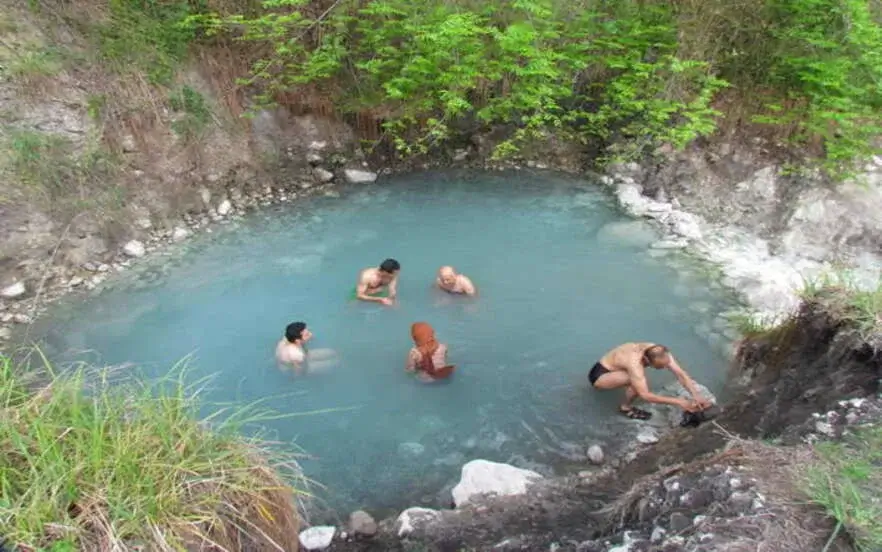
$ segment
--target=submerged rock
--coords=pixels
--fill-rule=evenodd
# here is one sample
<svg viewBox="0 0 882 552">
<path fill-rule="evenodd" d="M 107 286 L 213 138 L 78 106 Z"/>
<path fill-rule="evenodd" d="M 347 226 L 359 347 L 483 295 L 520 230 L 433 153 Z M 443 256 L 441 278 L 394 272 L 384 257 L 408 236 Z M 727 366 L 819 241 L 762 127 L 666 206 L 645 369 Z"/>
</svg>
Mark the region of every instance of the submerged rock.
<svg viewBox="0 0 882 552">
<path fill-rule="evenodd" d="M 332 181 L 335 177 L 334 173 L 325 169 L 320 167 L 313 168 L 313 173 L 316 179 L 321 183 L 326 183 Z"/>
<path fill-rule="evenodd" d="M 4 298 L 11 299 L 15 299 L 21 297 L 28 291 L 24 283 L 20 281 L 18 281 L 0 290 L 0 295 Z"/>
<path fill-rule="evenodd" d="M 363 183 L 370 183 L 376 181 L 378 176 L 377 173 L 354 169 L 346 169 L 343 171 L 347 181 L 354 184 Z"/>
<path fill-rule="evenodd" d="M 142 257 L 146 254 L 146 250 L 145 245 L 141 242 L 137 240 L 132 240 L 124 245 L 123 251 L 127 256 L 137 258 Z"/>
<path fill-rule="evenodd" d="M 508 496 L 526 493 L 529 484 L 544 477 L 536 472 L 519 468 L 506 464 L 487 461 L 478 459 L 467 463 L 462 468 L 460 481 L 452 490 L 454 504 L 458 507 L 470 501 L 473 497 L 484 494 L 491 494 Z"/>
<path fill-rule="evenodd" d="M 355 536 L 372 536 L 376 534 L 378 530 L 378 525 L 372 516 L 366 512 L 361 510 L 350 513 L 348 528 Z"/>
<path fill-rule="evenodd" d="M 440 516 L 440 512 L 432 509 L 417 507 L 413 507 L 403 511 L 395 521 L 394 530 L 399 537 L 404 537 L 416 531 L 422 530 L 425 526 L 434 521 Z"/>
<path fill-rule="evenodd" d="M 637 441 L 642 444 L 653 444 L 658 442 L 659 440 L 658 434 L 654 428 L 649 426 L 643 426 L 639 431 L 636 437 Z"/>
<path fill-rule="evenodd" d="M 299 537 L 300 544 L 307 550 L 323 550 L 330 546 L 336 531 L 335 527 L 331 526 L 315 526 L 300 532 Z"/>
</svg>

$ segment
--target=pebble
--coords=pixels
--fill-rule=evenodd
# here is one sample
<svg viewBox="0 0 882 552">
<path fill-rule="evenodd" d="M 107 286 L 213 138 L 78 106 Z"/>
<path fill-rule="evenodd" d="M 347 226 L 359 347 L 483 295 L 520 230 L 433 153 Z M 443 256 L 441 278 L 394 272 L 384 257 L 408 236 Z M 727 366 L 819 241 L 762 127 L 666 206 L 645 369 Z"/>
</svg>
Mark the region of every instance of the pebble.
<svg viewBox="0 0 882 552">
<path fill-rule="evenodd" d="M 17 313 L 13 315 L 12 321 L 18 324 L 28 324 L 32 321 L 31 317 L 25 314 Z"/>
<path fill-rule="evenodd" d="M 123 251 L 127 256 L 136 258 L 143 257 L 146 253 L 146 249 L 143 243 L 137 240 L 131 240 L 123 246 Z"/>
<path fill-rule="evenodd" d="M 217 207 L 217 214 L 222 217 L 228 215 L 232 209 L 232 204 L 228 199 L 224 199 Z"/>
<path fill-rule="evenodd" d="M 84 279 L 80 277 L 74 277 L 68 282 L 68 286 L 73 287 L 77 287 L 83 284 L 84 283 Z"/>
<path fill-rule="evenodd" d="M 642 427 L 636 436 L 637 442 L 644 444 L 653 444 L 658 442 L 659 438 L 656 432 L 653 428 L 649 427 Z"/>
<path fill-rule="evenodd" d="M 378 530 L 377 522 L 367 512 L 360 510 L 350 513 L 349 522 L 349 527 L 354 535 L 371 536 L 375 535 Z"/>
<path fill-rule="evenodd" d="M 661 543 L 664 539 L 667 532 L 663 527 L 657 526 L 653 528 L 650 538 L 651 543 L 656 544 Z"/>
<path fill-rule="evenodd" d="M 817 432 L 832 438 L 835 434 L 835 431 L 832 425 L 826 422 L 819 421 L 815 423 L 815 428 Z"/>
<path fill-rule="evenodd" d="M 589 459 L 593 464 L 598 465 L 602 464 L 604 460 L 604 454 L 602 449 L 598 444 L 594 444 L 589 447 L 587 451 L 587 455 Z"/>
</svg>

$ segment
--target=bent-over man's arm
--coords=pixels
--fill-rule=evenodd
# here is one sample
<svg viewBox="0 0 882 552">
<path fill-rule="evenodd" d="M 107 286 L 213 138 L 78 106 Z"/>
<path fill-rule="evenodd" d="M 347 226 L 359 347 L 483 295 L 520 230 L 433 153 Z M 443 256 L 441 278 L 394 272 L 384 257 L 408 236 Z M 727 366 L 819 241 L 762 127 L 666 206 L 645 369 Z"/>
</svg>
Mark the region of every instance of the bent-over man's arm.
<svg viewBox="0 0 882 552">
<path fill-rule="evenodd" d="M 391 299 L 397 299 L 397 288 L 399 276 L 400 275 L 396 274 L 388 286 L 389 291 L 388 296 Z"/>
<path fill-rule="evenodd" d="M 462 289 L 464 294 L 471 296 L 476 295 L 476 289 L 473 283 L 469 278 L 465 276 L 461 276 L 461 283 Z"/>
<path fill-rule="evenodd" d="M 632 365 L 628 369 L 631 386 L 640 398 L 647 402 L 659 404 L 665 404 L 685 408 L 688 403 L 682 399 L 655 394 L 650 391 L 642 367 Z"/>
<path fill-rule="evenodd" d="M 671 360 L 669 368 L 676 377 L 680 383 L 692 396 L 694 400 L 704 407 L 709 406 L 709 401 L 701 395 L 696 386 L 695 383 L 688 374 L 677 362 L 673 355 L 670 355 Z"/>
<path fill-rule="evenodd" d="M 367 273 L 367 271 L 364 271 L 360 274 L 356 289 L 356 296 L 359 300 L 384 303 L 384 298 L 380 297 L 374 297 L 367 294 L 370 281 L 370 277 Z"/>
</svg>

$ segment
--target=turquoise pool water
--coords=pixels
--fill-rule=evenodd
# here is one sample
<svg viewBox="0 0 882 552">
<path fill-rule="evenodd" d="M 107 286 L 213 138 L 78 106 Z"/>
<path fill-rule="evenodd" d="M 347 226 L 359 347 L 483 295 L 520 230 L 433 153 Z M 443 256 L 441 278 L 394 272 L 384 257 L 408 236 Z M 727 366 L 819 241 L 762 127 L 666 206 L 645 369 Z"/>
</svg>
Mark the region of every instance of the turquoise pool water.
<svg viewBox="0 0 882 552">
<path fill-rule="evenodd" d="M 587 443 L 617 439 L 636 424 L 614 414 L 618 393 L 599 394 L 588 389 L 586 373 L 606 350 L 629 339 L 667 343 L 695 378 L 716 391 L 723 382 L 725 361 L 720 351 L 696 333 L 695 326 L 706 327 L 727 302 L 698 274 L 665 266 L 646 252 L 653 232 L 618 214 L 609 198 L 593 183 L 545 174 L 450 173 L 403 175 L 374 186 L 343 188 L 339 197 L 318 197 L 263 210 L 155 256 L 112 280 L 98 295 L 65 301 L 50 316 L 45 340 L 54 358 L 136 363 L 147 377 L 165 373 L 178 359 L 191 354 L 191 376 L 213 375 L 206 400 L 250 402 L 260 398 L 280 413 L 327 411 L 268 423 L 273 438 L 294 443 L 309 455 L 302 463 L 307 475 L 326 486 L 315 491 L 328 507 L 342 513 L 360 507 L 377 512 L 413 505 L 437 506 L 464 462 L 478 457 L 550 472 L 581 462 Z M 432 323 L 459 368 L 452 379 L 439 385 L 424 386 L 403 372 L 411 323 L 419 319 Z M 335 348 L 342 363 L 326 373 L 297 377 L 277 370 L 272 352 L 287 323 L 304 319 L 316 336 L 310 346 Z M 389 257 L 401 261 L 400 303 L 394 309 L 348 300 L 359 270 Z M 431 287 L 437 267 L 449 263 L 472 278 L 480 290 L 477 301 L 447 296 Z M 672 376 L 653 373 L 653 384 L 667 383 Z"/>
</svg>

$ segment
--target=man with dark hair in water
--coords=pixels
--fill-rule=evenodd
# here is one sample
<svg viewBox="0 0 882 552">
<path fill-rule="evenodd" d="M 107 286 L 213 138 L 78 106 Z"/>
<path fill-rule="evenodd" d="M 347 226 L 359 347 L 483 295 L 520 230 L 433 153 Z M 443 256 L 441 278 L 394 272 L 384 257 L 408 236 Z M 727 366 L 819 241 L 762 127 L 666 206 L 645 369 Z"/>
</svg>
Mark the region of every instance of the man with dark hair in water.
<svg viewBox="0 0 882 552">
<path fill-rule="evenodd" d="M 680 367 L 666 346 L 652 343 L 626 343 L 615 348 L 604 355 L 594 366 L 588 376 L 591 385 L 596 389 L 603 390 L 625 388 L 625 400 L 620 406 L 620 412 L 630 418 L 644 420 L 651 418 L 650 412 L 631 406 L 632 401 L 638 397 L 648 402 L 677 406 L 688 412 L 695 412 L 708 407 L 712 404 L 699 393 L 694 383 L 685 370 Z M 645 373 L 647 367 L 670 370 L 677 378 L 680 383 L 693 397 L 693 401 L 672 397 L 657 395 L 649 390 Z"/>
<path fill-rule="evenodd" d="M 373 267 L 362 270 L 356 285 L 355 295 L 357 299 L 364 301 L 377 302 L 387 306 L 393 304 L 397 294 L 398 275 L 401 268 L 399 261 L 392 258 L 384 260 L 377 269 Z"/>
<path fill-rule="evenodd" d="M 307 366 L 310 371 L 321 371 L 336 362 L 336 353 L 329 349 L 320 349 L 312 351 L 307 350 L 306 344 L 314 336 L 307 328 L 306 323 L 298 321 L 287 325 L 284 336 L 277 344 L 275 355 L 278 365 L 283 368 L 290 367 L 296 373 L 302 373 Z"/>
</svg>

